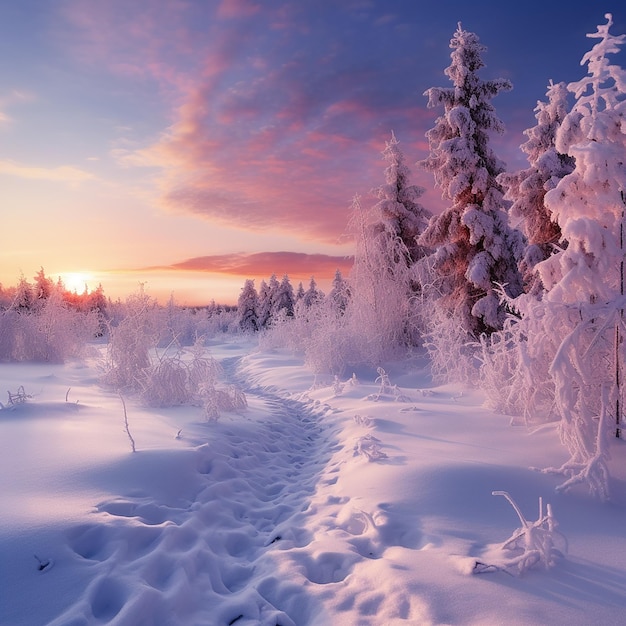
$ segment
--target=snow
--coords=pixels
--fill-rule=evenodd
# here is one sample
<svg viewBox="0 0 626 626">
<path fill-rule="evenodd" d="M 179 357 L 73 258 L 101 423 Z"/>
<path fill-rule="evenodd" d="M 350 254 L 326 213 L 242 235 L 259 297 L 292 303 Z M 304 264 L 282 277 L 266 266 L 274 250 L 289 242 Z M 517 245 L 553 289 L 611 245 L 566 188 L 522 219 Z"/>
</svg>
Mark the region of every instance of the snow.
<svg viewBox="0 0 626 626">
<path fill-rule="evenodd" d="M 199 407 L 149 409 L 126 397 L 129 427 L 138 449 L 132 454 L 119 395 L 100 387 L 97 357 L 61 364 L 0 364 L 0 390 L 14 392 L 21 386 L 33 398 L 0 411 L 0 474 L 2 481 L 0 540 L 0 623 L 4 625 L 155 624 L 267 625 L 496 624 L 622 624 L 626 597 L 625 470 L 612 466 L 614 501 L 601 504 L 582 489 L 556 495 L 554 490 L 563 478 L 533 471 L 530 466 L 558 465 L 568 457 L 554 424 L 531 430 L 485 408 L 482 393 L 455 385 L 433 386 L 424 360 L 387 368 L 389 384 L 382 389 L 379 372 L 362 370 L 341 380 L 315 378 L 296 357 L 279 350 L 259 350 L 253 342 L 232 337 L 210 347 L 229 381 L 244 387 L 249 407 L 240 413 L 223 413 L 217 422 L 206 422 Z M 501 546 L 521 524 L 506 498 L 492 496 L 493 491 L 508 491 L 529 521 L 537 518 L 540 497 L 551 506 L 569 551 L 550 568 L 536 567 L 519 575 L 513 570 L 473 574 L 475 562 L 503 564 Z M 624 441 L 614 441 L 614 464 L 623 454 Z"/>
</svg>

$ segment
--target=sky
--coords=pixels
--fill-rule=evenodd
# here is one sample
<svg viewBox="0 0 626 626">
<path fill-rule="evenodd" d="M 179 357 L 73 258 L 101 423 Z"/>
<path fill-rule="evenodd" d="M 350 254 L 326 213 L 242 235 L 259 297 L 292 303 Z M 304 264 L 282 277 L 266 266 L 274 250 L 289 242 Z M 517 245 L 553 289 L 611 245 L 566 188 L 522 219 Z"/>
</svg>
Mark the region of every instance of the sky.
<svg viewBox="0 0 626 626">
<path fill-rule="evenodd" d="M 523 3 L 455 0 L 302 0 L 287 2 L 276 0 L 25 0 L 0 3 L 0 284 L 15 285 L 22 274 L 29 281 L 40 268 L 79 291 L 101 285 L 114 300 L 134 292 L 142 282 L 150 294 L 163 301 L 172 295 L 179 304 L 235 303 L 245 279 L 288 274 L 294 286 L 313 277 L 325 288 L 337 269 L 348 274 L 352 247 L 347 229 L 352 199 L 358 194 L 365 205 L 377 202 L 370 190 L 383 183 L 385 163 L 381 154 L 393 130 L 412 173 L 412 182 L 426 188 L 421 204 L 435 213 L 444 207 L 440 191 L 415 163 L 429 154 L 425 134 L 440 112 L 426 107 L 425 89 L 451 85 L 443 70 L 451 63 L 449 43 L 459 22 L 486 46 L 482 79 L 509 78 L 514 89 L 492 100 L 507 132 L 493 139 L 493 148 L 511 171 L 527 166 L 520 148 L 524 130 L 535 125 L 533 109 L 545 97 L 548 81 L 577 81 L 587 73 L 580 60 L 596 41 L 585 37 L 613 13 L 612 34 L 626 33 L 626 12 L 622 0 L 561 2 L 530 0 Z M 624 50 L 613 61 L 624 66 Z"/>
</svg>

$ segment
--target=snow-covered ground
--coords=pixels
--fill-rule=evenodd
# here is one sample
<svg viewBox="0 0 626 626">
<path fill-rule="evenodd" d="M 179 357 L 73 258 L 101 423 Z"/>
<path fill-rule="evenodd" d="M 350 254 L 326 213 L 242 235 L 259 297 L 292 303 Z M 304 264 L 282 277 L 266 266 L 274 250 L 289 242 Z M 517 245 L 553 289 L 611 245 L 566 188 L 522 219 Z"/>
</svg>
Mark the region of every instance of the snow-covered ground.
<svg viewBox="0 0 626 626">
<path fill-rule="evenodd" d="M 252 344 L 233 339 L 211 348 L 211 354 L 222 363 L 227 378 L 245 389 L 249 406 L 242 414 L 224 413 L 218 422 L 205 422 L 198 408 L 147 409 L 126 397 L 128 423 L 138 451 L 132 453 L 120 397 L 99 386 L 96 359 L 62 365 L 0 364 L 0 391 L 16 392 L 21 385 L 32 398 L 22 404 L 0 410 L 0 569 L 0 625 L 154 624 L 265 625 L 508 624 L 624 624 L 626 604 L 626 468 L 613 483 L 614 501 L 602 504 L 581 491 L 557 495 L 558 477 L 531 471 L 530 466 L 558 465 L 568 457 L 552 424 L 532 431 L 482 407 L 481 393 L 454 386 L 433 386 L 423 363 L 388 371 L 393 388 L 381 394 L 376 372 L 357 371 L 358 383 L 315 379 L 295 357 L 279 352 L 258 352 Z M 505 553 L 497 548 L 522 524 L 511 505 L 495 491 L 507 491 L 530 522 L 539 517 L 539 498 L 550 504 L 569 545 L 566 555 L 547 571 L 540 565 L 519 577 L 513 568 L 473 574 L 476 562 L 505 566 Z M 624 441 L 615 442 L 613 464 L 624 467 Z M 565 549 L 557 533 L 555 547 Z"/>
</svg>

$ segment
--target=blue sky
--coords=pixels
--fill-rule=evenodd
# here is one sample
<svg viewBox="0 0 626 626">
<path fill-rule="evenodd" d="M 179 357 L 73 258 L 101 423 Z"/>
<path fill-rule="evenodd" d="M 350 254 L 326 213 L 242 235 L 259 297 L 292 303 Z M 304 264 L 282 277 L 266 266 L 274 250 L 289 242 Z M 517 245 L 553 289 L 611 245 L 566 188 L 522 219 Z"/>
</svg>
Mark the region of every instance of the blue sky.
<svg viewBox="0 0 626 626">
<path fill-rule="evenodd" d="M 493 145 L 511 170 L 524 167 L 522 130 L 534 124 L 533 108 L 545 95 L 548 80 L 574 82 L 586 74 L 579 61 L 594 42 L 586 37 L 613 12 L 612 34 L 626 33 L 626 10 L 621 2 L 535 2 L 522 3 L 406 0 L 366 1 L 163 1 L 24 0 L 0 4 L 0 200 L 4 224 L 0 238 L 0 283 L 15 284 L 21 272 L 30 279 L 41 265 L 49 275 L 82 273 L 92 288 L 100 281 L 113 298 L 135 290 L 139 281 L 160 298 L 172 292 L 180 302 L 235 301 L 245 278 L 288 273 L 294 283 L 314 275 L 322 284 L 352 251 L 345 232 L 351 200 L 358 192 L 367 203 L 369 191 L 382 182 L 384 164 L 380 154 L 393 129 L 417 183 L 427 188 L 423 203 L 434 212 L 444 206 L 430 176 L 413 165 L 428 154 L 424 136 L 439 112 L 426 109 L 425 89 L 449 84 L 443 72 L 450 61 L 449 42 L 459 21 L 487 46 L 483 78 L 510 78 L 515 88 L 493 101 L 508 130 Z M 624 66 L 624 51 L 614 61 Z"/>
</svg>

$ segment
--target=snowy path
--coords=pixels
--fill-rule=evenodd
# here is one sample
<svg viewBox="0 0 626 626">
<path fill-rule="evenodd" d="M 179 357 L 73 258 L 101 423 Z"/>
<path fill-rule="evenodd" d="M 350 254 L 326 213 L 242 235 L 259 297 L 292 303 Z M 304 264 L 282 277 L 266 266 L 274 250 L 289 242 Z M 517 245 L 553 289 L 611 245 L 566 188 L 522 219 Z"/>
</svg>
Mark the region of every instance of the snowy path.
<svg viewBox="0 0 626 626">
<path fill-rule="evenodd" d="M 53 623 L 58 624 L 98 622 L 114 624 L 261 624 L 286 626 L 308 622 L 313 608 L 301 587 L 294 596 L 294 586 L 285 576 L 276 576 L 280 552 L 305 546 L 313 539 L 305 521 L 311 498 L 331 456 L 333 443 L 318 414 L 301 402 L 279 397 L 266 389 L 246 390 L 251 411 L 239 421 L 225 419 L 206 428 L 210 442 L 196 449 L 195 467 L 200 477 L 197 493 L 189 501 L 166 498 L 156 501 L 153 494 L 126 495 L 98 504 L 97 521 L 71 529 L 67 541 L 76 558 L 84 561 L 92 579 L 80 600 Z M 316 567 L 311 561 L 307 574 L 314 583 L 337 578 L 332 562 Z M 223 362 L 226 371 L 233 373 L 234 360 Z M 129 595 L 128 589 L 142 589 Z"/>
<path fill-rule="evenodd" d="M 153 625 L 368 626 L 509 624 L 513 626 L 622 624 L 626 583 L 623 497 L 606 506 L 582 492 L 555 496 L 559 478 L 527 469 L 565 456 L 555 428 L 549 425 L 531 432 L 482 407 L 481 393 L 452 386 L 432 387 L 426 371 L 397 369 L 390 377 L 399 387 L 382 396 L 371 372 L 359 372 L 360 381 L 318 386 L 299 358 L 277 351 L 260 351 L 243 342 L 229 341 L 212 346 L 212 353 L 223 364 L 227 378 L 245 388 L 249 406 L 242 414 L 224 413 L 218 422 L 205 423 L 197 407 L 148 409 L 128 398 L 128 415 L 138 452 L 131 453 L 118 395 L 99 387 L 95 362 L 51 364 L 0 364 L 0 391 L 24 386 L 33 399 L 10 410 L 0 410 L 0 625 L 5 626 Z M 549 572 L 539 568 L 520 578 L 503 572 L 472 576 L 472 566 L 511 535 L 519 521 L 507 501 L 491 496 L 493 490 L 509 491 L 529 519 L 535 518 L 539 496 L 551 504 L 570 547 L 567 557 Z M 616 494 L 625 494 L 626 472 L 616 482 Z M 615 461 L 619 466 L 623 447 L 615 446 Z M 40 570 L 33 554 L 51 565 Z"/>
</svg>

